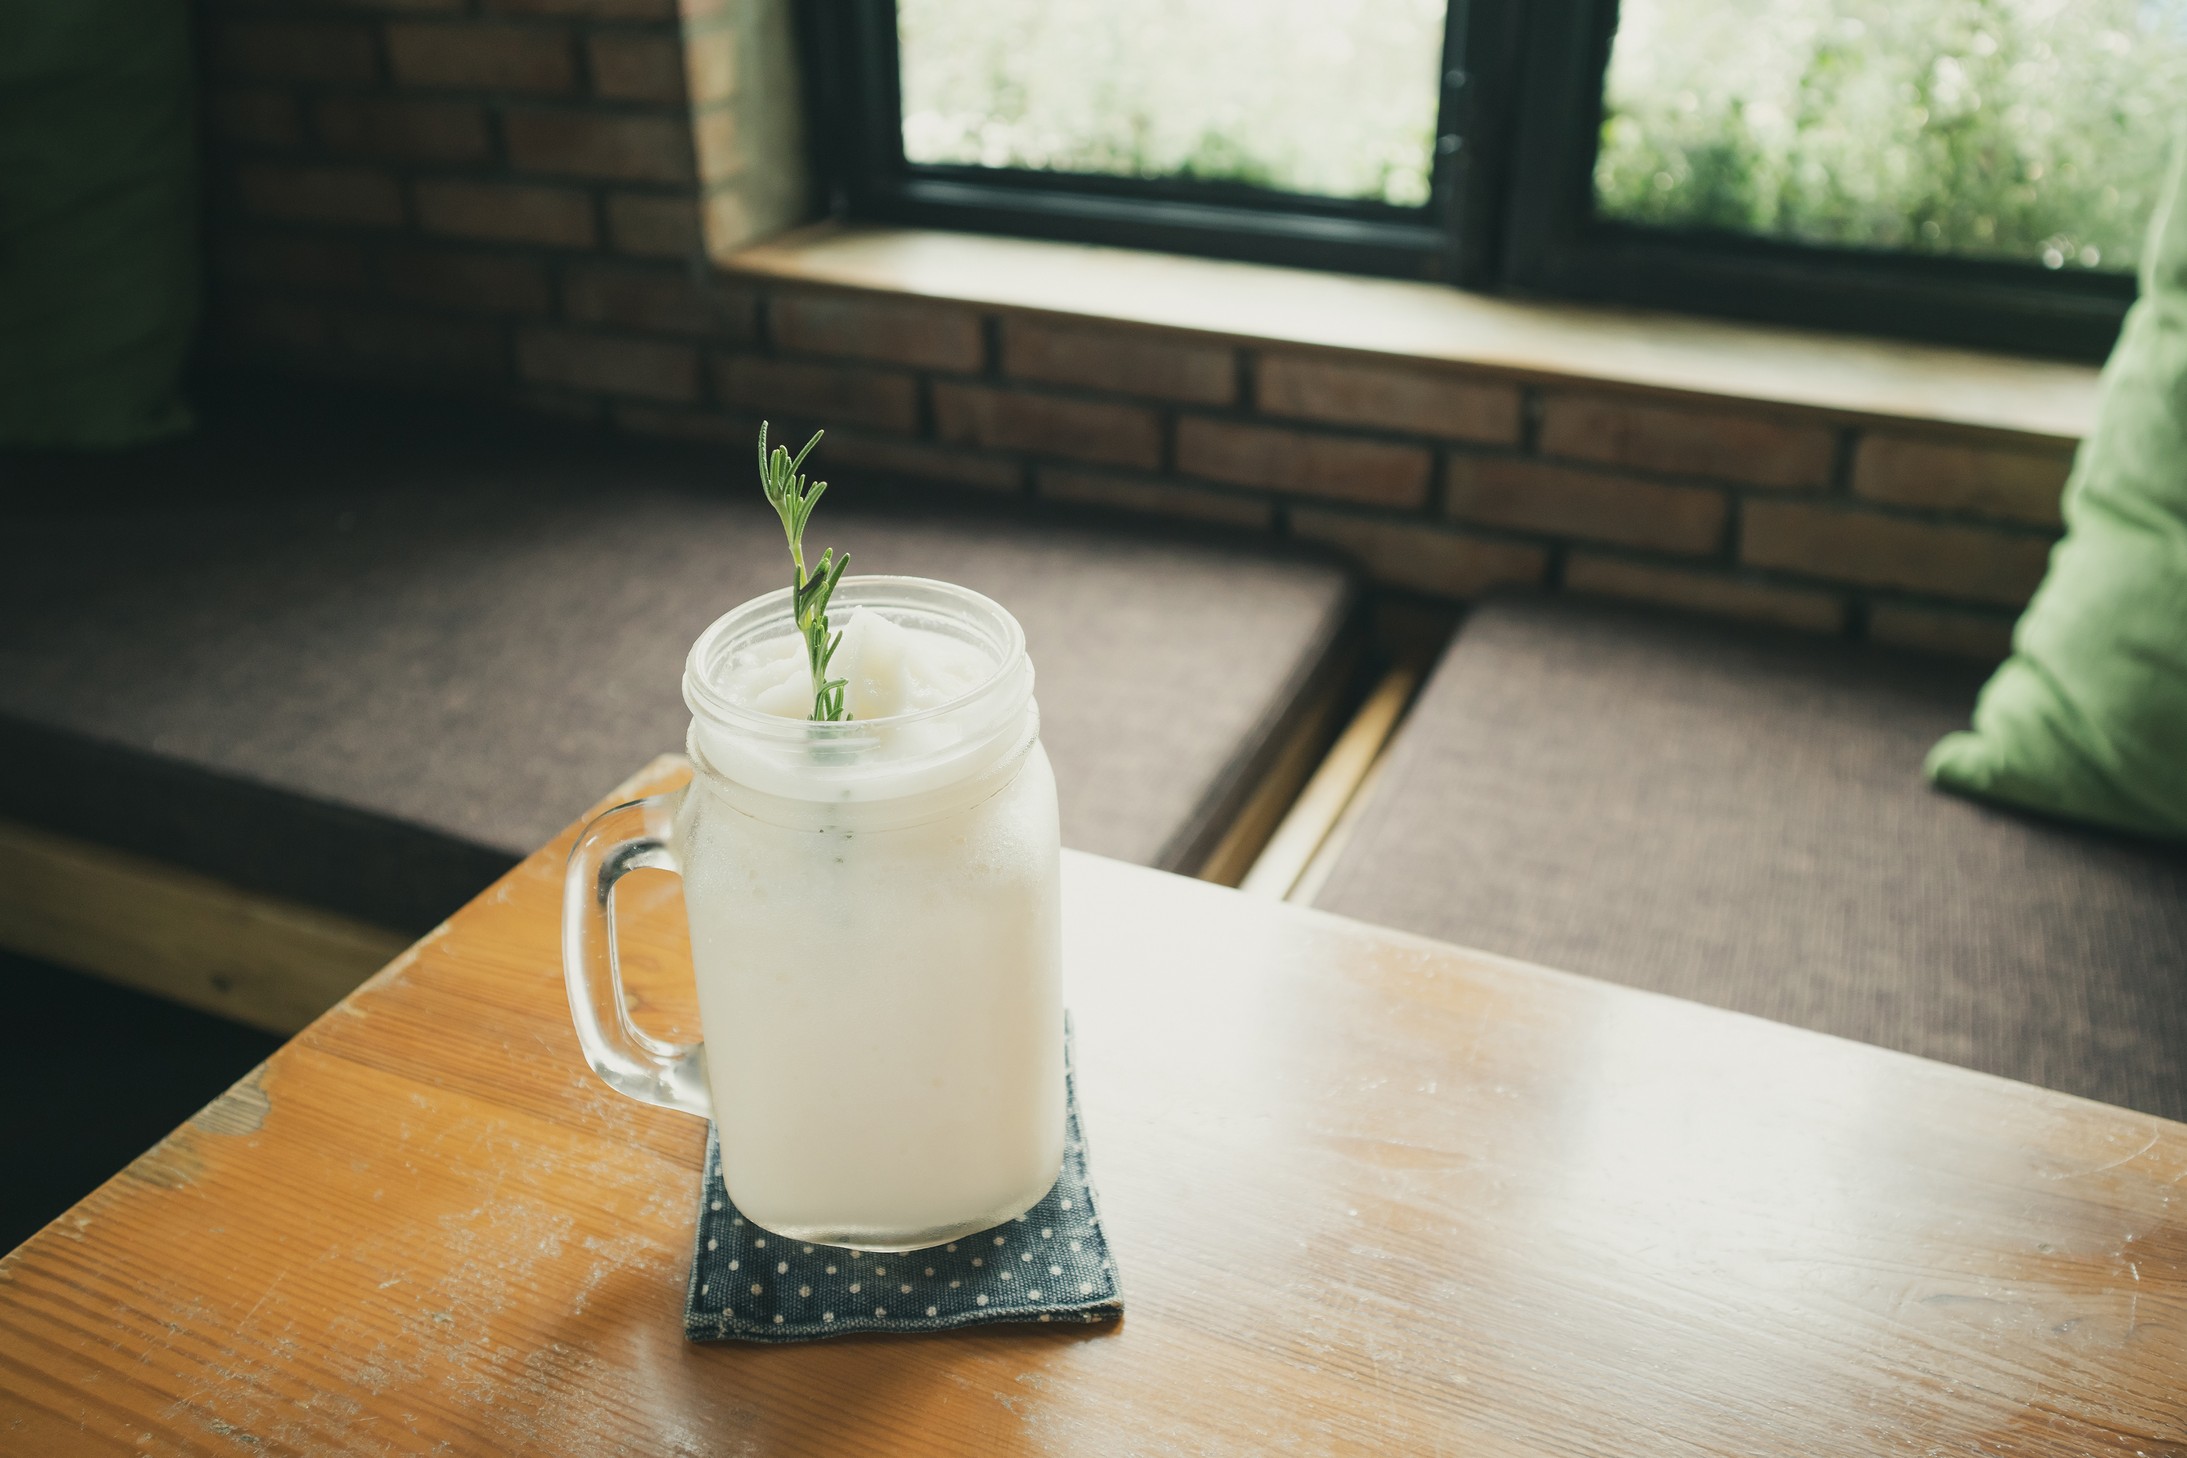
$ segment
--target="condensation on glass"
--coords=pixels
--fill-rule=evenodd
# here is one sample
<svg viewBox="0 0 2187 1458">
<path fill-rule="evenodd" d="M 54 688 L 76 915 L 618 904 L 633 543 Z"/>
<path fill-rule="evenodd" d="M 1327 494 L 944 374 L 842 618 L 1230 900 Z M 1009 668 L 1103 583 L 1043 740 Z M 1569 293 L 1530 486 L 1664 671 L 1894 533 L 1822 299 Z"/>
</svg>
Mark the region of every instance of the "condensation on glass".
<svg viewBox="0 0 2187 1458">
<path fill-rule="evenodd" d="M 1613 220 L 1675 228 L 1709 228 L 1815 244 L 2028 262 L 2056 269 L 2131 270 L 2187 92 L 2187 0 L 1624 0 L 1605 84 L 1605 119 L 1594 179 L 1598 212 Z"/>
<path fill-rule="evenodd" d="M 1188 178 L 1255 185 L 1283 192 L 1416 206 L 1429 200 L 1446 0 L 897 0 L 905 154 L 909 161 L 1143 178 Z"/>
</svg>

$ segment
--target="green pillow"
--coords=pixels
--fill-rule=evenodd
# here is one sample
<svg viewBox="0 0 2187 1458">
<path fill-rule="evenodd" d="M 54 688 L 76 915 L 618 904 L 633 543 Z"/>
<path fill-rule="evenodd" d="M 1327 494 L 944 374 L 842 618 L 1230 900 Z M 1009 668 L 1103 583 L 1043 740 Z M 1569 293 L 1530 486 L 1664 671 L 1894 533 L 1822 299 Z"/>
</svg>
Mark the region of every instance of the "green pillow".
<svg viewBox="0 0 2187 1458">
<path fill-rule="evenodd" d="M 2053 550 L 2046 577 L 2015 629 L 2012 654 L 1981 691 L 1970 732 L 1951 733 L 1931 750 L 1926 768 L 1937 785 L 2062 816 L 2156 836 L 2187 838 L 2187 194 L 2187 142 L 2182 142 L 2152 222 L 2140 273 L 2140 292 L 2104 372 L 2097 425 L 2080 450 L 2063 498 L 2067 535 Z"/>
<path fill-rule="evenodd" d="M 191 78 L 190 7 L 171 0 L 18 0 L 0 4 L 0 446 L 73 447 L 127 445 L 187 428 L 177 386 L 199 308 L 195 134 Z"/>
</svg>

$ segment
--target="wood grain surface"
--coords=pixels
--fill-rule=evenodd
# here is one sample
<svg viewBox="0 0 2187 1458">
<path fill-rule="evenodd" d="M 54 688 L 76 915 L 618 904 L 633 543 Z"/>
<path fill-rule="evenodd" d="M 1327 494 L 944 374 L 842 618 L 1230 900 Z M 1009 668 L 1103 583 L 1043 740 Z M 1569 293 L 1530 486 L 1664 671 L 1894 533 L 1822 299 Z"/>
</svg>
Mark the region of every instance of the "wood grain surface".
<svg viewBox="0 0 2187 1458">
<path fill-rule="evenodd" d="M 2187 1127 L 1742 1017 L 1482 956 L 1187 880 L 1075 855 L 1067 859 L 1068 970 L 1090 1153 L 1128 1303 L 1121 1326 L 1083 1333 L 1040 1327 L 765 1348 L 687 1345 L 679 1328 L 703 1130 L 606 1090 L 579 1061 L 558 973 L 557 907 L 565 836 L 302 1033 L 267 1065 L 0 1264 L 0 1453 L 765 1454 L 2167 1455 L 2187 1455 Z M 646 1019 L 659 1028 L 690 1020 L 674 882 L 633 880 L 623 928 Z"/>
<path fill-rule="evenodd" d="M 180 868 L 11 821 L 0 820 L 0 947 L 75 969 L 284 1036 L 297 1032 L 405 948 L 409 937 L 327 912 L 236 887 Z"/>
<path fill-rule="evenodd" d="M 1288 898 L 1352 803 L 1388 744 L 1426 671 L 1425 663 L 1402 662 L 1383 673 L 1302 787 L 1298 787 L 1288 809 L 1237 886 L 1248 893 L 1281 900 Z"/>
</svg>

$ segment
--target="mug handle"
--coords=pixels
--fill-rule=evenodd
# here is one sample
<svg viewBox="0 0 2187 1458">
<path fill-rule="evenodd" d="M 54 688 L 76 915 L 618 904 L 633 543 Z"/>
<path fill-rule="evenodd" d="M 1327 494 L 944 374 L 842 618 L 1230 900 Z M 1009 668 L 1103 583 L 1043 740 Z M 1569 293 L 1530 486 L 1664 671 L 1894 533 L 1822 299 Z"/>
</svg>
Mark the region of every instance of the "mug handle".
<svg viewBox="0 0 2187 1458">
<path fill-rule="evenodd" d="M 586 824 L 572 849 L 565 876 L 562 941 L 565 979 L 577 1035 L 587 1063 L 610 1086 L 641 1101 L 708 1118 L 712 1116 L 703 1043 L 675 1044 L 651 1036 L 630 1021 L 616 949 L 613 889 L 625 873 L 647 867 L 682 873 L 674 848 L 674 819 L 681 791 L 632 801 L 606 810 Z"/>
</svg>

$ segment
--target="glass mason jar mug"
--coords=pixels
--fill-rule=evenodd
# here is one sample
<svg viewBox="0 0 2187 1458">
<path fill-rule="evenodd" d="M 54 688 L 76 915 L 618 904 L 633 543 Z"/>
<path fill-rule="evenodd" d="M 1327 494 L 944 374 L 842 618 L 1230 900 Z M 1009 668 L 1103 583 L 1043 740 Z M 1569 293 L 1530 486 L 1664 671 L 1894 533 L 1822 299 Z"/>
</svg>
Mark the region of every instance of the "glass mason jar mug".
<svg viewBox="0 0 2187 1458">
<path fill-rule="evenodd" d="M 874 1250 L 915 1250 L 1000 1224 L 1038 1203 L 1059 1175 L 1064 1129 L 1058 826 L 1054 778 L 1039 739 L 1032 670 L 1019 624 L 995 602 L 951 583 L 868 576 L 840 583 L 830 613 L 866 612 L 970 646 L 987 670 L 975 687 L 928 709 L 826 724 L 759 711 L 726 691 L 729 678 L 792 635 L 788 589 L 748 602 L 712 624 L 692 647 L 684 674 L 693 780 L 682 790 L 609 809 L 587 825 L 569 859 L 564 908 L 564 973 L 586 1061 L 610 1085 L 644 1101 L 716 1119 L 726 1193 L 750 1221 L 788 1238 Z M 638 1030 L 628 1018 L 615 959 L 611 894 L 617 878 L 640 866 L 674 869 L 683 877 L 703 1043 L 674 1046 Z"/>
</svg>

